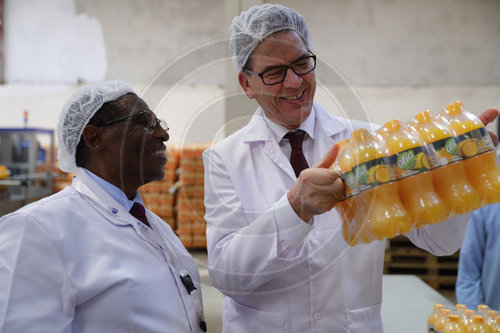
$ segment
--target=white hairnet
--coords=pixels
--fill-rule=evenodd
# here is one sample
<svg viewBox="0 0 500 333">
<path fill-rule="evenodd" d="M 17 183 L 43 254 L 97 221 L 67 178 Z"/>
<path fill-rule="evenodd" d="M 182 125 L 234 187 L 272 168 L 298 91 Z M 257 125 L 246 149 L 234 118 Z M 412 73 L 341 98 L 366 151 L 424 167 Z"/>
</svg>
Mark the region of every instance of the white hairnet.
<svg viewBox="0 0 500 333">
<path fill-rule="evenodd" d="M 76 148 L 79 142 L 85 126 L 104 103 L 116 100 L 120 97 L 129 93 L 134 93 L 132 87 L 129 83 L 117 80 L 92 84 L 83 87 L 73 94 L 63 107 L 58 120 L 57 128 L 58 150 L 57 156 L 60 169 L 66 172 L 76 173 L 77 169 L 75 160 Z"/>
<path fill-rule="evenodd" d="M 295 31 L 300 35 L 308 49 L 312 49 L 311 35 L 303 16 L 294 10 L 278 4 L 265 4 L 252 7 L 246 11 L 244 11 L 238 16 L 234 18 L 230 27 L 230 35 L 229 48 L 235 67 L 240 72 L 256 46 L 266 38 L 272 34 L 280 31 L 289 29 Z"/>
</svg>

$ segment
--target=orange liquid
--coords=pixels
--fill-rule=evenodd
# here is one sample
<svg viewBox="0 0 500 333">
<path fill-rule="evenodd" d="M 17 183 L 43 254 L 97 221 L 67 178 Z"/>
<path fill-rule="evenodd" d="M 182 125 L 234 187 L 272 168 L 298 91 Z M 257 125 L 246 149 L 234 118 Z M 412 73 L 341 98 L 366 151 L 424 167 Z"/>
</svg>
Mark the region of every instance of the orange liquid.
<svg viewBox="0 0 500 333">
<path fill-rule="evenodd" d="M 496 163 L 494 150 L 476 155 L 467 154 L 465 143 L 462 147 L 462 154 L 471 157 L 464 160 L 464 165 L 467 178 L 479 195 L 481 200 L 480 205 L 482 206 L 500 201 L 500 171 Z M 446 107 L 445 117 L 447 118 L 456 136 L 458 136 L 484 127 L 481 121 L 472 114 L 464 110 L 462 102 L 455 102 Z M 475 150 L 475 145 L 468 144 L 468 148 Z M 489 146 L 493 147 L 490 141 Z"/>
<path fill-rule="evenodd" d="M 433 183 L 438 194 L 448 207 L 451 213 L 462 214 L 475 209 L 479 208 L 480 199 L 477 192 L 474 188 L 468 181 L 466 175 L 463 162 L 457 162 L 434 169 L 432 172 Z"/>
<path fill-rule="evenodd" d="M 491 151 L 475 156 L 464 161 L 466 175 L 469 181 L 479 194 L 482 200 L 481 205 L 487 205 L 500 201 L 500 171 L 497 166 L 495 158 L 495 151 Z"/>
<path fill-rule="evenodd" d="M 367 198 L 367 193 L 362 192 L 350 197 L 340 202 L 335 206 L 342 220 L 342 234 L 344 239 L 349 245 L 353 246 L 360 243 L 366 243 L 370 241 L 372 237 L 365 232 L 360 232 L 364 230 L 363 222 L 366 221 L 366 209 L 360 209 L 369 198 Z M 344 140 L 338 143 L 339 149 L 338 159 L 332 167 L 335 170 L 345 174 L 351 172 L 354 164 L 352 153 L 352 148 L 350 140 Z"/>
<path fill-rule="evenodd" d="M 336 207 L 342 218 L 342 234 L 347 243 L 352 246 L 357 244 L 370 242 L 376 239 L 392 238 L 399 232 L 408 232 L 410 228 L 410 219 L 400 200 L 397 183 L 391 181 L 391 175 L 389 165 L 383 164 L 371 164 L 373 160 L 383 157 L 372 134 L 366 130 L 362 129 L 354 132 L 352 138 L 352 142 L 339 142 L 339 158 L 336 164 L 344 174 L 355 171 L 358 184 L 364 190 L 341 202 Z"/>
<path fill-rule="evenodd" d="M 409 213 L 416 229 L 428 224 L 434 224 L 445 219 L 448 214 L 448 209 L 444 203 L 437 194 L 434 189 L 432 181 L 432 173 L 427 171 L 426 172 L 422 172 L 409 177 L 399 180 L 400 193 L 404 207 L 406 208 Z"/>
<path fill-rule="evenodd" d="M 360 242 L 365 242 L 377 239 L 391 238 L 400 232 L 407 232 L 410 228 L 410 221 L 409 216 L 403 206 L 399 197 L 397 182 L 390 182 L 391 178 L 389 166 L 384 164 L 378 167 L 374 167 L 370 169 L 373 172 L 368 172 L 369 176 L 377 185 L 360 193 L 357 199 L 357 219 L 359 227 L 357 236 Z M 384 158 L 385 155 L 375 136 L 366 130 L 358 130 L 353 133 L 353 156 L 357 165 L 380 158 Z"/>
<path fill-rule="evenodd" d="M 351 203 L 354 214 L 351 225 L 350 240 L 349 244 L 352 245 L 366 243 L 368 243 L 375 239 L 374 238 L 368 214 L 371 212 L 371 208 L 374 202 L 373 197 L 373 189 L 371 190 L 364 191 L 353 197 Z"/>
<path fill-rule="evenodd" d="M 426 224 L 433 224 L 445 219 L 448 214 L 448 209 L 435 190 L 432 181 L 432 175 L 430 171 L 423 171 L 398 180 L 399 192 L 404 207 L 408 212 L 412 223 L 414 227 L 419 228 Z M 383 128 L 386 131 L 381 135 L 385 136 L 386 144 L 391 154 L 395 154 L 424 145 L 421 139 L 407 130 L 403 126 L 399 120 L 396 119 L 385 124 Z"/>
<path fill-rule="evenodd" d="M 440 146 L 434 150 L 440 163 L 441 164 L 432 170 L 433 185 L 438 195 L 444 202 L 450 211 L 450 215 L 461 214 L 478 208 L 480 199 L 477 193 L 468 181 L 466 177 L 464 166 L 456 148 L 453 152 L 447 151 Z M 428 144 L 432 146 L 433 143 L 450 139 L 454 143 L 452 130 L 446 126 L 443 119 L 436 116 L 429 110 L 425 110 L 415 116 L 413 124 L 414 124 L 421 138 Z"/>
<path fill-rule="evenodd" d="M 373 233 L 378 239 L 391 238 L 400 233 L 406 233 L 410 231 L 411 227 L 411 222 L 408 213 L 402 205 L 399 195 L 399 187 L 397 182 L 394 182 L 382 185 L 377 188 L 376 199 L 376 203 L 371 210 L 370 219 Z"/>
</svg>

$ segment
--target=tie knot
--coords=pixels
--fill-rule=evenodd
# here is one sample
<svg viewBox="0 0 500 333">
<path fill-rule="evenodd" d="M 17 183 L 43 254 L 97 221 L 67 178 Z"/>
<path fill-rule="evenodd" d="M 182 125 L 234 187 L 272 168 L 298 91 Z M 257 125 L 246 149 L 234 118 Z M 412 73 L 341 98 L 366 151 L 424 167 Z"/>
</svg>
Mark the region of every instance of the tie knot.
<svg viewBox="0 0 500 333">
<path fill-rule="evenodd" d="M 145 209 L 140 203 L 134 202 L 134 203 L 129 212 L 130 214 L 145 224 L 149 226 L 149 224 L 146 216 Z"/>
<path fill-rule="evenodd" d="M 291 131 L 286 134 L 285 137 L 289 139 L 292 149 L 298 148 L 302 148 L 302 145 L 305 134 L 305 131 L 301 130 L 296 130 L 298 131 Z"/>
</svg>

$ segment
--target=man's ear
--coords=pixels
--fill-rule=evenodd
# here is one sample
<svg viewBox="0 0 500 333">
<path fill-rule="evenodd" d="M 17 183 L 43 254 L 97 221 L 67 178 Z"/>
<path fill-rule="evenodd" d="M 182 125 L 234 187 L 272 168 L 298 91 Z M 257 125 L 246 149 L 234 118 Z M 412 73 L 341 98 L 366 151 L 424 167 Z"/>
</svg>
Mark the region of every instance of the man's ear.
<svg viewBox="0 0 500 333">
<path fill-rule="evenodd" d="M 250 99 L 254 99 L 256 97 L 255 96 L 251 88 L 250 87 L 250 83 L 246 74 L 242 71 L 240 71 L 238 75 L 238 78 L 240 85 L 243 89 L 245 93 Z"/>
<path fill-rule="evenodd" d="M 100 150 L 102 146 L 103 142 L 102 133 L 99 127 L 88 125 L 84 128 L 82 135 L 82 137 L 85 143 L 89 150 L 93 151 Z"/>
</svg>

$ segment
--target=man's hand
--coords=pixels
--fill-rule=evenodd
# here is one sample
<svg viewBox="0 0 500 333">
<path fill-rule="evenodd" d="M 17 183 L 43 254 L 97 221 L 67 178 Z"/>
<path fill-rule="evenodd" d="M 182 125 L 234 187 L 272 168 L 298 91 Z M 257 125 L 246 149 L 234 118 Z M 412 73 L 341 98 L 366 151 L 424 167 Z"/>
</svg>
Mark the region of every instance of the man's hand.
<svg viewBox="0 0 500 333">
<path fill-rule="evenodd" d="M 342 180 L 336 172 L 328 169 L 335 160 L 338 153 L 338 146 L 335 144 L 324 156 L 318 164 L 310 168 L 303 170 L 292 188 L 288 193 L 288 199 L 292 207 L 298 216 L 305 222 L 309 221 L 313 216 L 327 211 L 333 208 L 337 202 L 344 198 L 344 188 Z"/>
<path fill-rule="evenodd" d="M 499 113 L 497 109 L 490 108 L 481 113 L 478 118 L 482 121 L 485 126 L 492 122 L 497 118 Z M 488 132 L 492 141 L 495 146 L 498 144 L 498 137 L 496 133 L 494 131 L 487 129 Z"/>
</svg>

